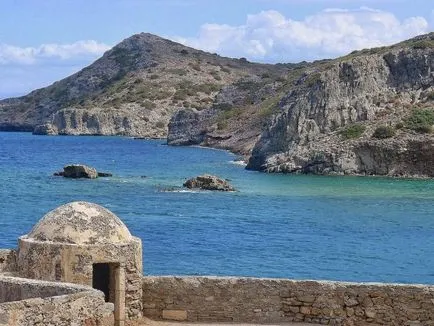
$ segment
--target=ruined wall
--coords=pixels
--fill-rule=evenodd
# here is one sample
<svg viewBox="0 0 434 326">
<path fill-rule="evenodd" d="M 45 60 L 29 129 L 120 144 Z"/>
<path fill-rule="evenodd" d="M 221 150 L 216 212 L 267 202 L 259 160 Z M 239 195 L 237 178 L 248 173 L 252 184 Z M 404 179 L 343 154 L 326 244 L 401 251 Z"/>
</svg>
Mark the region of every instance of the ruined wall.
<svg viewBox="0 0 434 326">
<path fill-rule="evenodd" d="M 30 299 L 0 304 L 0 326 L 54 325 L 59 326 L 82 325 L 89 325 L 110 326 L 114 325 L 112 309 L 107 306 L 110 304 L 105 304 L 103 296 L 92 292 L 83 292 L 74 294 L 41 299 L 41 298 Z"/>
<path fill-rule="evenodd" d="M 0 273 L 5 272 L 12 272 L 16 270 L 16 262 L 17 254 L 15 250 L 7 249 L 0 249 Z"/>
<path fill-rule="evenodd" d="M 78 284 L 92 286 L 92 273 L 93 269 L 92 264 L 97 263 L 120 263 L 125 265 L 125 290 L 126 310 L 127 318 L 132 319 L 140 318 L 142 309 L 141 302 L 142 255 L 141 244 L 140 240 L 136 238 L 126 244 L 80 245 L 61 243 L 53 243 L 39 242 L 21 236 L 19 243 L 18 268 L 19 275 L 27 278 L 54 281 L 68 282 Z"/>
<path fill-rule="evenodd" d="M 309 281 L 297 281 L 277 279 L 229 278 L 205 277 L 143 277 L 143 298 L 144 316 L 155 319 L 181 320 L 195 322 L 246 322 L 265 323 L 302 322 L 335 325 L 397 325 L 434 325 L 434 286 L 361 283 L 352 283 Z"/>
<path fill-rule="evenodd" d="M 66 284 L 27 279 L 7 276 L 0 276 L 0 303 L 36 298 L 42 298 L 77 293 L 90 290 L 89 288 L 70 284 Z"/>
<path fill-rule="evenodd" d="M 113 304 L 105 303 L 103 293 L 86 287 L 69 284 L 64 284 L 17 278 L 4 276 L 0 276 L 0 326 L 56 325 L 60 326 L 67 325 L 88 325 L 113 326 Z"/>
</svg>

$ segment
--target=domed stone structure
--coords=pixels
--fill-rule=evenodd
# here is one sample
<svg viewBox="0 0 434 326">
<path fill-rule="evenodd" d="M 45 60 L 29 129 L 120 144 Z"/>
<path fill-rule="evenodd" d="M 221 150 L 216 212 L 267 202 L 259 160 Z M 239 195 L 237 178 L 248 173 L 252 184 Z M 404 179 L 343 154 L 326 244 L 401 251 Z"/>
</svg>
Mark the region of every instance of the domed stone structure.
<svg viewBox="0 0 434 326">
<path fill-rule="evenodd" d="M 74 202 L 59 207 L 48 213 L 38 222 L 26 237 L 32 239 L 39 241 L 45 241 L 83 245 L 89 245 L 113 243 L 126 243 L 131 241 L 132 237 L 129 231 L 125 225 L 118 217 L 108 210 L 98 205 L 84 202 Z"/>
<path fill-rule="evenodd" d="M 140 318 L 142 309 L 141 299 L 142 295 L 141 283 L 142 271 L 142 248 L 140 239 L 132 236 L 126 226 L 118 217 L 108 210 L 98 205 L 85 202 L 73 202 L 62 206 L 46 214 L 34 227 L 30 233 L 19 238 L 18 259 L 18 268 L 20 276 L 28 278 L 75 283 L 91 286 L 104 292 L 108 302 L 113 302 L 115 306 L 115 319 L 118 325 L 122 325 L 126 314 L 128 319 Z"/>
</svg>

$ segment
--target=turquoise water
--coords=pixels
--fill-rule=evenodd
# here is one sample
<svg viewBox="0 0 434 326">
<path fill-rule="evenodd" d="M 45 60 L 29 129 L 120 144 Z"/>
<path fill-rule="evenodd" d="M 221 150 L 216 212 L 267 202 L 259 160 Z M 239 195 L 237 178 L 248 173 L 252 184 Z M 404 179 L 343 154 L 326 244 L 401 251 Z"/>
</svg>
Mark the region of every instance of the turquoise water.
<svg viewBox="0 0 434 326">
<path fill-rule="evenodd" d="M 133 234 L 143 240 L 145 274 L 228 275 L 357 281 L 410 282 L 434 284 L 434 181 L 378 178 L 271 175 L 244 170 L 242 166 L 235 164 L 236 156 L 224 151 L 187 147 L 168 147 L 161 141 L 141 141 L 118 137 L 54 137 L 36 136 L 26 133 L 0 133 L 0 248 L 15 247 L 17 237 L 28 232 L 45 213 L 68 201 L 85 200 L 104 205 L 121 217 Z M 187 192 L 179 188 L 185 179 L 203 173 L 212 173 L 228 179 L 240 191 L 235 193 Z M 114 177 L 95 180 L 68 180 L 51 175 L 68 163 L 86 163 L 102 171 L 114 173 Z"/>
</svg>

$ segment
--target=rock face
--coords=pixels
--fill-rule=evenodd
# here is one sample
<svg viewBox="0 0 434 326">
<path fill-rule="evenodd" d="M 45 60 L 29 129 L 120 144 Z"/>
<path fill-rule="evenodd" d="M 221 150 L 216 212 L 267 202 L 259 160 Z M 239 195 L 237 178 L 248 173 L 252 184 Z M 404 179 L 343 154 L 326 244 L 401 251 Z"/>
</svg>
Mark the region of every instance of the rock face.
<svg viewBox="0 0 434 326">
<path fill-rule="evenodd" d="M 199 189 L 217 191 L 236 191 L 227 181 L 211 175 L 203 175 L 187 180 L 182 186 L 192 189 Z"/>
<path fill-rule="evenodd" d="M 75 164 L 73 165 L 68 165 L 64 167 L 64 170 L 62 176 L 66 178 L 83 178 L 94 179 L 98 177 L 98 174 L 95 168 L 84 165 L 79 164 Z"/>
<path fill-rule="evenodd" d="M 272 172 L 287 172 L 357 174 L 373 174 L 397 176 L 423 176 L 434 177 L 434 138 L 432 133 L 420 134 L 405 128 L 405 119 L 416 109 L 432 107 L 434 90 L 434 33 L 420 39 L 430 43 L 426 48 L 402 47 L 382 49 L 378 53 L 353 57 L 333 64 L 325 70 L 306 76 L 304 81 L 290 91 L 280 102 L 280 112 L 274 116 L 256 144 L 247 168 Z M 396 126 L 403 125 L 392 138 L 381 140 L 372 138 L 375 128 L 381 125 Z M 348 127 L 358 123 L 364 130 L 360 136 L 349 139 L 342 137 Z"/>
</svg>

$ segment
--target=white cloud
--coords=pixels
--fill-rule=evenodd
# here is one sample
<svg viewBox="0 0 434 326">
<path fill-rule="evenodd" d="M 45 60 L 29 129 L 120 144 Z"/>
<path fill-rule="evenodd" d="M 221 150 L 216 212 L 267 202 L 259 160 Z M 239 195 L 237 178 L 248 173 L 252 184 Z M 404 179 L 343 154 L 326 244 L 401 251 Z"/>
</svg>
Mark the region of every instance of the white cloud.
<svg viewBox="0 0 434 326">
<path fill-rule="evenodd" d="M 253 60 L 270 61 L 274 62 L 281 61 L 308 60 L 335 56 L 344 54 L 357 49 L 387 45 L 424 33 L 428 32 L 428 21 L 422 17 L 410 17 L 401 21 L 391 13 L 364 7 L 357 10 L 335 9 L 328 9 L 307 17 L 303 20 L 293 20 L 274 10 L 266 11 L 248 16 L 245 24 L 238 26 L 211 24 L 206 24 L 201 27 L 197 37 L 191 38 L 174 37 L 175 40 L 190 46 L 225 55 L 236 57 L 245 56 Z"/>
<path fill-rule="evenodd" d="M 21 47 L 5 44 L 0 44 L 0 64 L 8 64 L 31 65 L 48 59 L 69 60 L 74 60 L 99 56 L 110 48 L 108 45 L 91 40 L 82 40 L 84 41 L 79 41 L 69 44 L 43 44 L 37 47 Z"/>
</svg>

